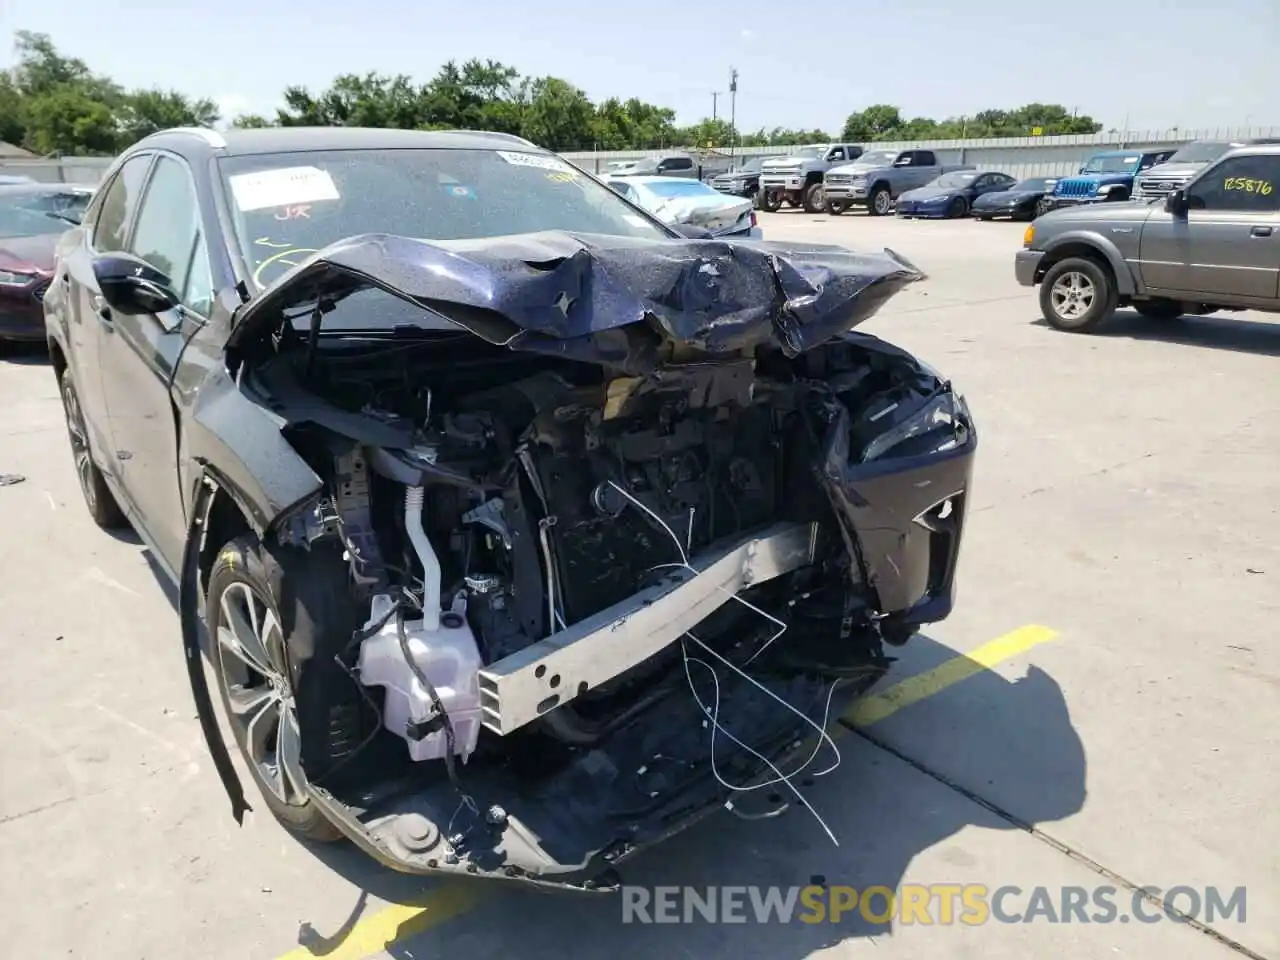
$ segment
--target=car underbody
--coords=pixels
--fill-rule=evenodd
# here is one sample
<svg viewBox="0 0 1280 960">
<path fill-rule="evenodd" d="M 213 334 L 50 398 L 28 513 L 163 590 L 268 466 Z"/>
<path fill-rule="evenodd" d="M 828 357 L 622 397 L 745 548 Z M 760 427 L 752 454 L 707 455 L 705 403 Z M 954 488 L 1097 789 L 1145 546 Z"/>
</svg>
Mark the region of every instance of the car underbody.
<svg viewBox="0 0 1280 960">
<path fill-rule="evenodd" d="M 260 510 L 259 538 L 287 576 L 328 584 L 333 621 L 290 650 L 292 686 L 276 698 L 296 709 L 299 737 L 295 783 L 345 835 L 387 865 L 408 872 L 453 872 L 580 889 L 612 889 L 619 861 L 720 808 L 793 802 L 813 812 L 791 780 L 811 763 L 829 769 L 839 754 L 823 730 L 839 704 L 869 688 L 891 663 L 883 648 L 948 615 L 976 436 L 965 402 L 936 373 L 898 347 L 850 330 L 921 273 L 895 255 L 724 241 L 660 242 L 550 234 L 440 245 L 389 237 L 354 238 L 322 251 L 245 306 L 227 350 L 229 377 L 213 380 L 198 406 L 234 390 L 270 418 L 297 458 L 271 464 L 315 489 L 285 510 Z M 223 546 L 206 536 L 218 495 L 244 496 L 212 462 L 204 472 L 183 582 L 183 614 L 193 686 L 213 754 L 239 812 L 245 807 L 215 724 L 194 638 L 197 616 L 212 624 L 197 566 Z M 431 322 L 346 332 L 345 316 L 408 304 Z"/>
</svg>

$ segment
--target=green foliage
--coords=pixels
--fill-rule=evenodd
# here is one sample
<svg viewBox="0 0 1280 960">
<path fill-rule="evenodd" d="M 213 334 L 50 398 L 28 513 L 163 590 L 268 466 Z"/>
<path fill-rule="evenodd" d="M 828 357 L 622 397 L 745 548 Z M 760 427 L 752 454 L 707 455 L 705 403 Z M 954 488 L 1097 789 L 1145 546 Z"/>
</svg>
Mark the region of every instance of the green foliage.
<svg viewBox="0 0 1280 960">
<path fill-rule="evenodd" d="M 1057 104 L 1032 103 L 1012 110 L 988 109 L 969 117 L 951 118 L 940 121 L 929 118 L 904 119 L 897 107 L 885 104 L 874 105 L 848 115 L 842 134 L 843 139 L 853 142 L 943 140 L 1002 137 L 1019 137 L 1098 133 L 1103 125 L 1088 116 L 1078 116 Z"/>
<path fill-rule="evenodd" d="M 522 77 L 516 69 L 492 60 L 472 59 L 459 64 L 451 59 L 424 85 L 406 75 L 342 74 L 317 94 L 300 85 L 287 88 L 275 116 L 243 115 L 230 121 L 236 127 L 337 125 L 431 129 L 482 129 L 515 134 L 557 151 L 779 146 L 826 142 L 834 138 L 825 131 L 776 127 L 748 133 L 737 131 L 722 118 L 704 118 L 689 126 L 677 127 L 674 111 L 638 100 L 610 98 L 595 105 L 579 88 L 558 77 Z M 220 121 L 216 104 L 169 90 L 124 90 L 108 78 L 94 74 L 82 60 L 61 55 L 48 35 L 19 30 L 15 35 L 16 68 L 0 75 L 0 139 L 43 154 L 113 154 L 154 131 L 176 126 L 213 126 Z M 876 104 L 848 115 L 841 138 L 852 142 L 1018 136 L 1097 132 L 1102 126 L 1090 117 L 1070 114 L 1061 105 L 1032 103 L 1013 110 L 984 110 L 972 116 L 939 121 L 927 118 L 906 119 L 895 105 Z"/>
</svg>

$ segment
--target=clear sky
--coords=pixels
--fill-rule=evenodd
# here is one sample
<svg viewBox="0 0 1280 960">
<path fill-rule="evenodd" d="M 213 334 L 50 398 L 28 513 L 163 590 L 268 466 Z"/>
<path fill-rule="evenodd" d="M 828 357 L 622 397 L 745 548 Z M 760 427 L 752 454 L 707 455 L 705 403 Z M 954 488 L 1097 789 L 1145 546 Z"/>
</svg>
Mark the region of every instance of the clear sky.
<svg viewBox="0 0 1280 960">
<path fill-rule="evenodd" d="M 0 0 L 0 66 L 12 65 L 11 33 L 19 28 L 49 33 L 59 48 L 129 87 L 158 85 L 217 100 L 227 114 L 271 111 L 285 86 L 297 82 L 317 90 L 340 72 L 404 73 L 425 82 L 446 59 L 494 58 L 531 75 L 557 75 L 583 88 L 592 99 L 634 96 L 675 109 L 682 124 L 711 114 L 712 91 L 727 91 L 729 66 L 740 69 L 737 115 L 740 130 L 766 126 L 822 127 L 837 133 L 849 111 L 880 101 L 900 106 L 905 114 L 942 117 L 1034 101 L 1063 103 L 1114 127 L 1148 128 L 1280 125 L 1280 0 L 1139 0 L 1135 2 L 1024 2 L 1020 0 L 905 0 L 853 3 L 787 3 L 776 0 L 559 2 L 391 0 Z"/>
</svg>

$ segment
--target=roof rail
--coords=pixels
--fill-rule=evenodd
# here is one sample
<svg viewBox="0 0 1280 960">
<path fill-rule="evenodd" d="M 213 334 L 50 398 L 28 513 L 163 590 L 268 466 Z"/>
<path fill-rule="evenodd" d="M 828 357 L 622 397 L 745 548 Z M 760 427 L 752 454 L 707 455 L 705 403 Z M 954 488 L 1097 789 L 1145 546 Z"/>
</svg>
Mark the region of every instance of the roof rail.
<svg viewBox="0 0 1280 960">
<path fill-rule="evenodd" d="M 175 127 L 156 132 L 161 134 L 178 133 L 192 135 L 202 138 L 211 146 L 215 148 L 227 148 L 227 143 L 224 137 L 218 132 L 208 128 L 198 127 Z"/>
<path fill-rule="evenodd" d="M 441 133 L 485 136 L 505 140 L 537 149 L 542 149 L 532 142 L 520 136 L 503 132 L 480 130 L 455 129 L 435 131 Z"/>
</svg>

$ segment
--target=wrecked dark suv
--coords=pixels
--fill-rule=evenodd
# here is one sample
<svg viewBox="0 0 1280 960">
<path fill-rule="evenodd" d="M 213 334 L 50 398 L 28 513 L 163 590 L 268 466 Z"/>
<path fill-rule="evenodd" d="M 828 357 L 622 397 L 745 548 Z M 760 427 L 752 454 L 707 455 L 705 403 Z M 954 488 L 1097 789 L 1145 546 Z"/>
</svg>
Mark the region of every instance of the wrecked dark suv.
<svg viewBox="0 0 1280 960">
<path fill-rule="evenodd" d="M 792 783 L 834 766 L 826 722 L 887 670 L 889 646 L 950 613 L 976 435 L 964 401 L 940 375 L 893 345 L 851 330 L 922 274 L 893 253 L 681 236 L 558 157 L 512 137 L 462 132 L 281 129 L 166 132 L 144 139 L 113 164 L 82 225 L 63 238 L 45 314 L 75 461 L 88 507 L 100 526 L 132 525 L 179 590 L 183 646 L 202 729 L 238 820 L 249 807 L 228 748 L 237 747 L 268 808 L 295 834 L 318 841 L 346 837 L 387 865 L 409 872 L 454 872 L 583 889 L 612 889 L 619 861 L 714 811 L 793 802 L 823 821 Z"/>
</svg>

